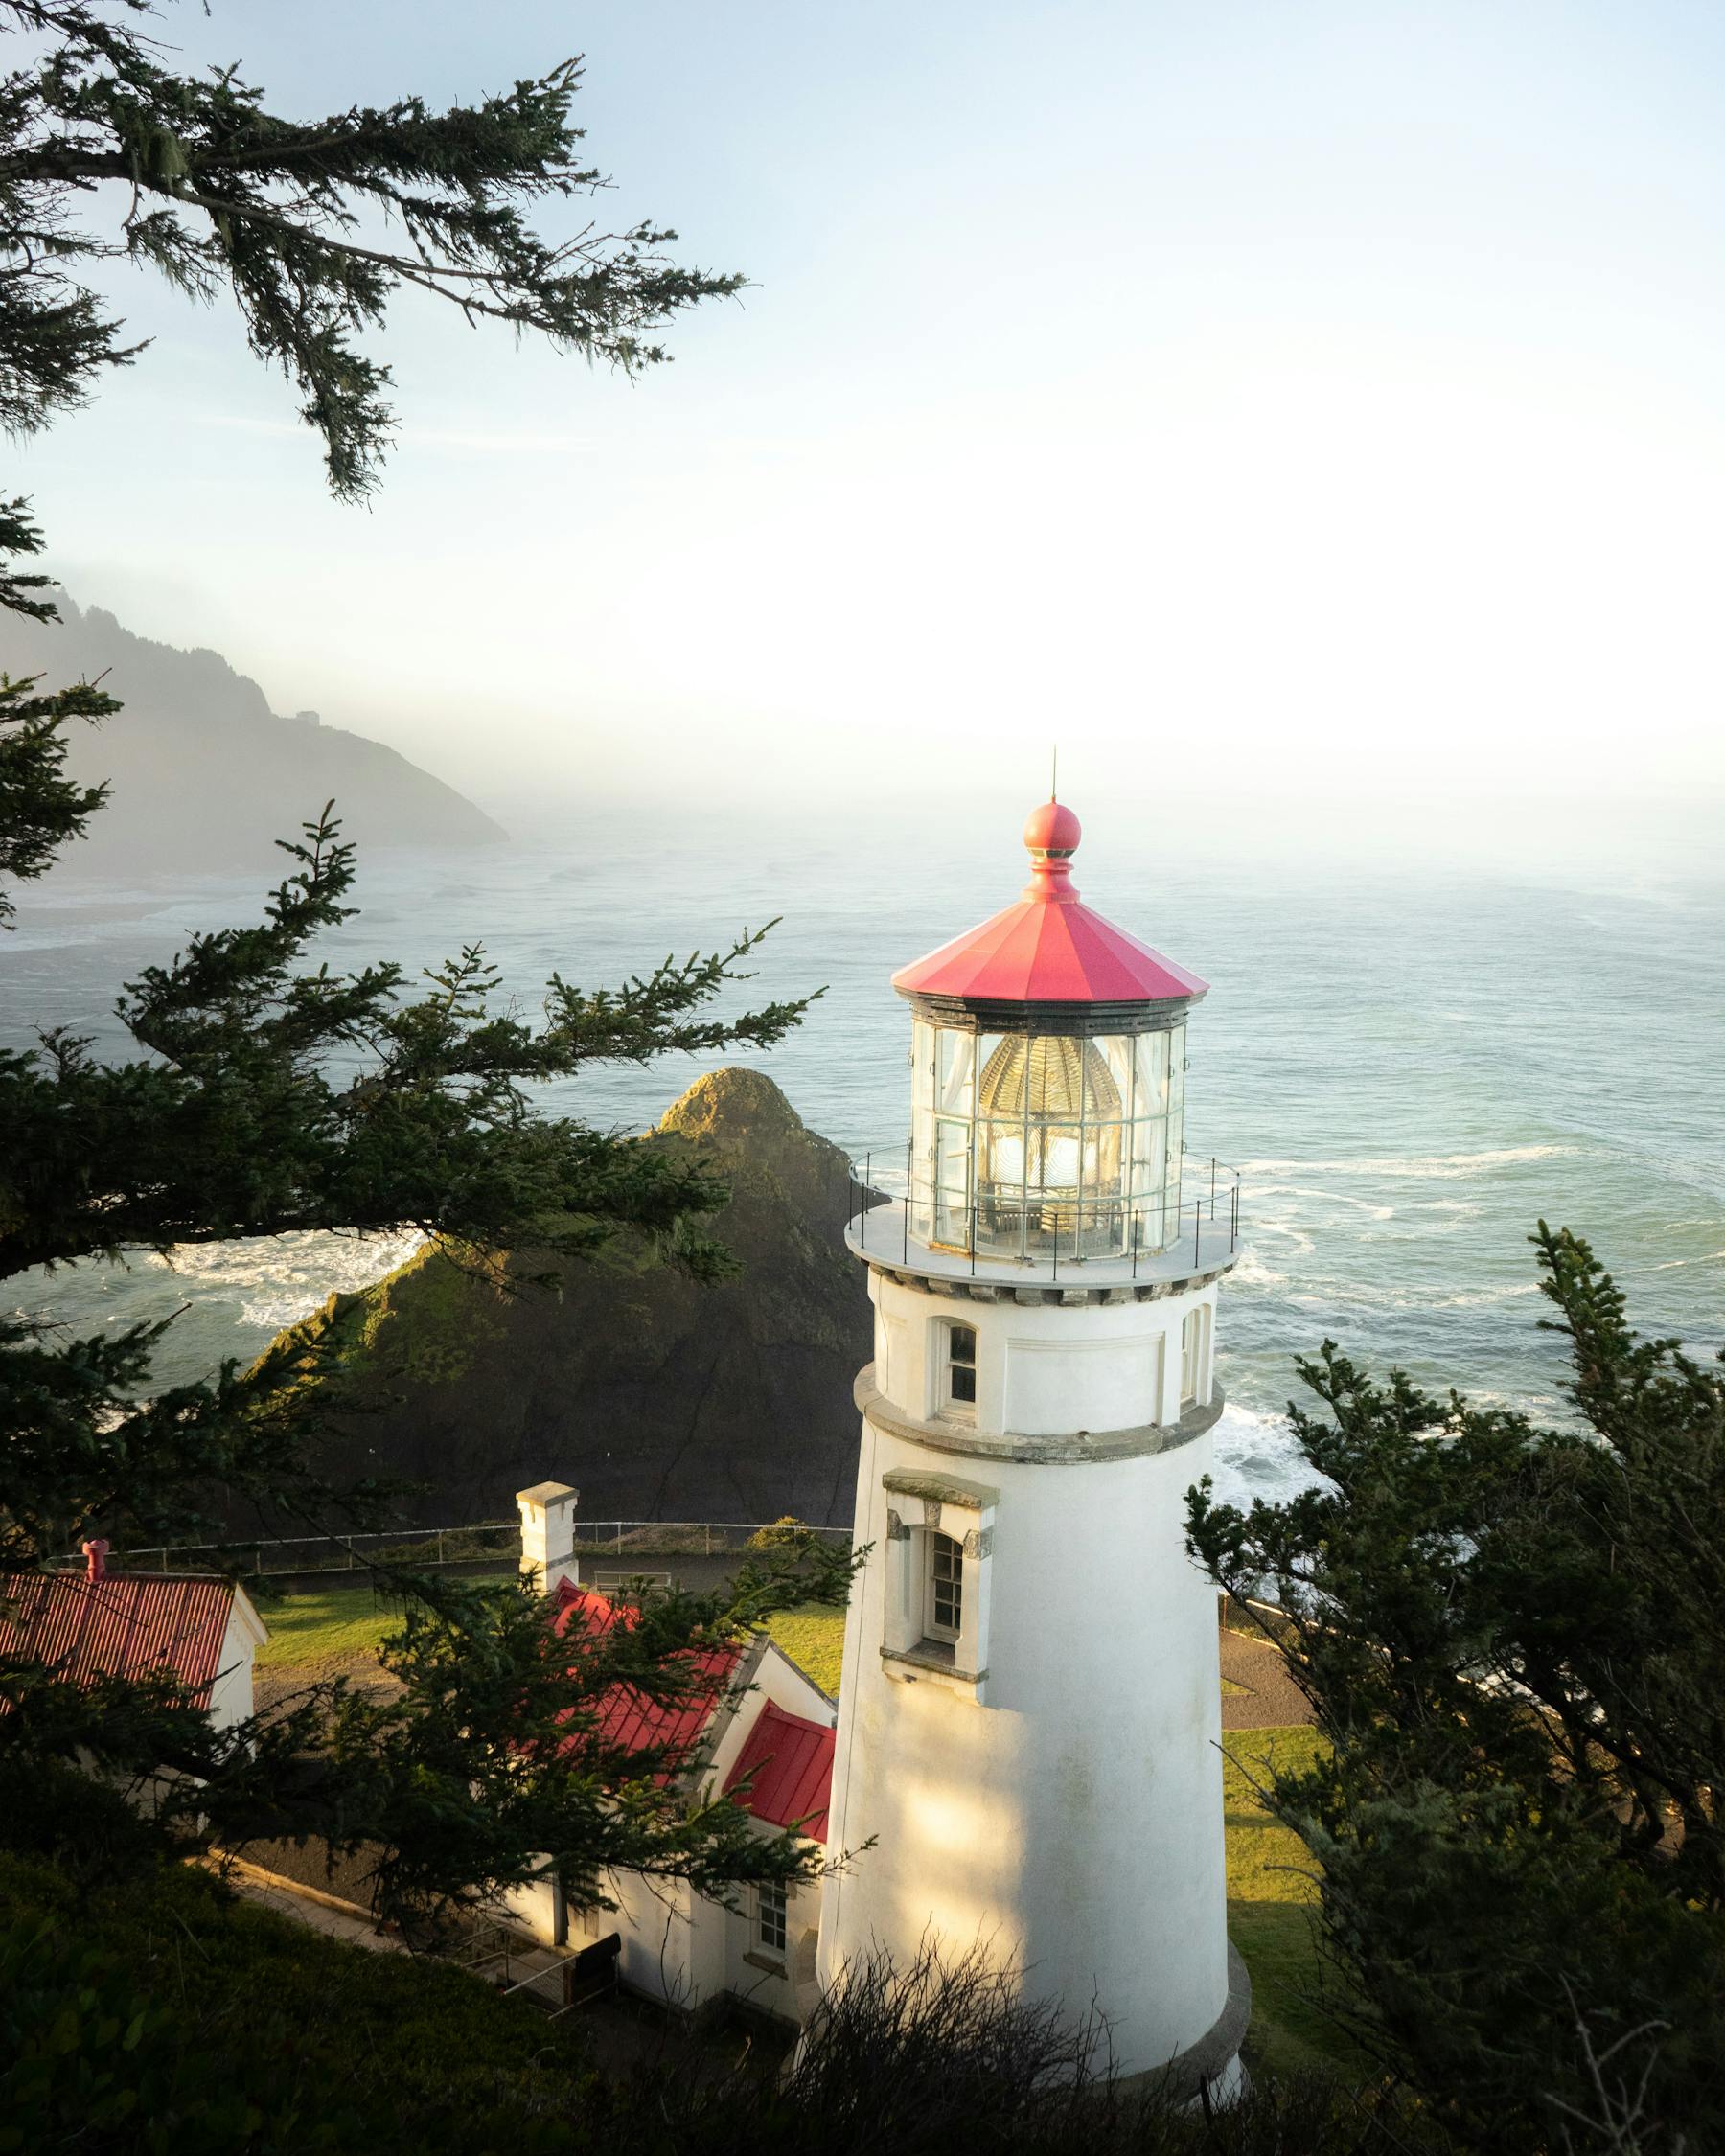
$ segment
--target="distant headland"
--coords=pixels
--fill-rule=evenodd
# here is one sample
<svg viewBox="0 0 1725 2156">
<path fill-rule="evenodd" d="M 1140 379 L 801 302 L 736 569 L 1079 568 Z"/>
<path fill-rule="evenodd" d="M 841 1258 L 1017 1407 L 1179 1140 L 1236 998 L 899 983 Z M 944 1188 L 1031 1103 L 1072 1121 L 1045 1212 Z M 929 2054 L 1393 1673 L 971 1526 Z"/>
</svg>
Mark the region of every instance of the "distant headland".
<svg viewBox="0 0 1725 2156">
<path fill-rule="evenodd" d="M 262 688 L 211 649 L 185 651 L 136 635 L 102 608 L 80 608 L 59 593 L 60 623 L 41 625 L 12 614 L 0 619 L 0 666 L 12 677 L 41 675 L 44 689 L 97 677 L 126 708 L 103 726 L 78 725 L 70 733 L 69 774 L 86 784 L 108 780 L 110 796 L 82 841 L 65 850 L 63 864 L 75 874 L 125 876 L 213 871 L 268 864 L 273 839 L 297 836 L 298 826 L 334 797 L 345 836 L 366 849 L 398 846 L 463 848 L 498 843 L 508 837 L 498 825 L 453 789 L 380 743 L 321 722 L 318 713 L 274 714 Z"/>
</svg>

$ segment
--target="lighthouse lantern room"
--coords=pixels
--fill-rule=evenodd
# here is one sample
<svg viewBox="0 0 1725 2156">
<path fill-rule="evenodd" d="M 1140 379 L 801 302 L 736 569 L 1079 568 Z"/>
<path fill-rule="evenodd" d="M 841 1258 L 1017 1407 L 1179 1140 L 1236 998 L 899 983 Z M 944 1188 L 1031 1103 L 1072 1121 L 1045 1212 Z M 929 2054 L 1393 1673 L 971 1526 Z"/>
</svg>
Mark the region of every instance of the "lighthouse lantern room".
<svg viewBox="0 0 1725 2156">
<path fill-rule="evenodd" d="M 1209 1171 L 1189 1202 L 1181 1188 L 1186 1020 L 1207 983 L 1083 906 L 1071 880 L 1079 819 L 1051 800 L 1026 821 L 1031 882 L 1015 904 L 893 976 L 912 1014 L 909 1178 L 901 1204 L 865 1191 L 846 1239 L 869 1269 L 876 1352 L 856 1387 L 862 1423 L 854 1538 L 864 1551 L 847 1620 L 829 1847 L 857 1853 L 827 1888 L 817 1965 L 825 1985 L 883 1949 L 904 1967 L 931 1943 L 951 1961 L 974 1952 L 1010 1971 L 1025 1998 L 1104 2014 L 1116 2068 L 1223 2093 L 1234 2083 L 1250 1989 L 1227 1940 L 1215 1598 L 1184 1549 L 1184 1493 L 1206 1473 L 1222 1401 L 1212 1372 L 1216 1288 L 1237 1254 L 1237 1209 Z"/>
<path fill-rule="evenodd" d="M 1177 1233 L 1180 1214 L 1185 1013 L 1207 985 L 1081 906 L 1070 873 L 1080 827 L 1070 809 L 1051 801 L 1031 814 L 1024 834 L 1032 863 L 1031 883 L 1017 904 L 893 977 L 912 1008 L 911 1232 L 932 1246 L 993 1257 L 1091 1257 L 1160 1250 Z"/>
</svg>

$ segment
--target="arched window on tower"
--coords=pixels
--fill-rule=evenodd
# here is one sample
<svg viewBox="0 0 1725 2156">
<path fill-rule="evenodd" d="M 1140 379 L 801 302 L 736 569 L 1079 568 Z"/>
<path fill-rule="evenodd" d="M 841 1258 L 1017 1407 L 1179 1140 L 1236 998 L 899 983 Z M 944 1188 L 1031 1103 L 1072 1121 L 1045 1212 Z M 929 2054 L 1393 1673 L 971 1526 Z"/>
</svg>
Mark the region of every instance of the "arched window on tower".
<svg viewBox="0 0 1725 2156">
<path fill-rule="evenodd" d="M 1181 1385 L 1180 1408 L 1182 1412 L 1208 1398 L 1208 1364 L 1210 1314 L 1208 1306 L 1200 1304 L 1187 1313 L 1182 1326 Z"/>
<path fill-rule="evenodd" d="M 973 1327 L 958 1323 L 943 1323 L 938 1329 L 939 1366 L 936 1404 L 937 1411 L 967 1421 L 975 1421 L 977 1397 L 977 1334 Z"/>
</svg>

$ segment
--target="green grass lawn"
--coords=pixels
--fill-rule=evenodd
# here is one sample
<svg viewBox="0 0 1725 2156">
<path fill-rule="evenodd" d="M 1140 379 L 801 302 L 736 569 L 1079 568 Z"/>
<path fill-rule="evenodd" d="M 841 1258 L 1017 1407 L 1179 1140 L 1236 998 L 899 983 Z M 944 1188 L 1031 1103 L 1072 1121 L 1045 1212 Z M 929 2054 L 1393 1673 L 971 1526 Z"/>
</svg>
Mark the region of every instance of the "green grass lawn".
<svg viewBox="0 0 1725 2156">
<path fill-rule="evenodd" d="M 831 1697 L 838 1697 L 842 1655 L 844 1611 L 811 1603 L 780 1613 L 768 1621 L 766 1628 L 772 1640 Z"/>
<path fill-rule="evenodd" d="M 262 1610 L 271 1638 L 256 1658 L 260 1673 L 304 1675 L 308 1682 L 374 1656 L 385 1636 L 400 1625 L 399 1613 L 365 1585 L 297 1593 L 265 1602 Z M 838 1696 L 841 1662 L 844 1612 L 813 1603 L 779 1613 L 765 1627 L 774 1640 L 830 1696 Z M 1242 1688 L 1224 1678 L 1224 1694 L 1238 1693 Z"/>
<path fill-rule="evenodd" d="M 1225 1732 L 1225 1797 L 1230 1935 L 1252 1974 L 1254 2005 L 1247 2058 L 1280 2076 L 1314 2067 L 1367 2078 L 1374 2070 L 1312 2001 L 1321 1971 L 1309 1915 L 1316 1897 L 1311 1857 L 1296 1835 L 1270 1818 L 1252 1785 L 1272 1756 L 1280 1764 L 1301 1765 L 1313 1757 L 1321 1739 L 1309 1727 Z"/>
<path fill-rule="evenodd" d="M 400 1611 L 378 1596 L 368 1585 L 299 1593 L 263 1602 L 260 1612 L 271 1637 L 256 1657 L 259 1673 L 303 1673 L 308 1681 L 375 1654 L 385 1635 L 400 1628 Z"/>
<path fill-rule="evenodd" d="M 257 1664 L 260 1673 L 303 1675 L 309 1680 L 374 1656 L 385 1636 L 400 1627 L 399 1611 L 362 1585 L 294 1594 L 264 1602 L 262 1612 L 270 1633 L 269 1643 L 258 1652 Z M 842 1650 L 843 1612 L 820 1605 L 806 1605 L 778 1614 L 766 1627 L 776 1641 L 830 1695 L 837 1694 Z"/>
</svg>

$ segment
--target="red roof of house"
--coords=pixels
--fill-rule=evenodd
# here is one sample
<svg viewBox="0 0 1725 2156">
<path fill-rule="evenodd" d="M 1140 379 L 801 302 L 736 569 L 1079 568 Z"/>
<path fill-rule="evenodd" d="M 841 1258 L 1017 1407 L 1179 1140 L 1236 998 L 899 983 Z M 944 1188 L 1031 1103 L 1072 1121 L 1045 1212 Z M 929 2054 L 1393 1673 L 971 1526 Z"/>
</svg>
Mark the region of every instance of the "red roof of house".
<svg viewBox="0 0 1725 2156">
<path fill-rule="evenodd" d="M 763 1704 L 724 1786 L 752 1816 L 781 1827 L 800 1823 L 810 1839 L 824 1840 L 835 1744 L 834 1730 L 787 1713 L 769 1701 Z M 695 1749 L 738 1670 L 743 1651 L 733 1644 L 687 1655 L 704 1693 L 682 1703 L 656 1703 L 623 1681 L 611 1686 L 599 1704 L 598 1733 L 607 1744 L 628 1749 L 661 1749 L 668 1756 L 668 1766 L 655 1778 L 663 1781 Z M 590 1640 L 602 1639 L 615 1624 L 632 1624 L 635 1613 L 596 1591 L 565 1580 L 559 1581 L 554 1629 L 561 1638 L 575 1626 Z M 753 1769 L 753 1779 L 746 1790 L 739 1786 Z"/>
<path fill-rule="evenodd" d="M 743 1655 L 739 1646 L 728 1643 L 702 1651 L 691 1651 L 679 1659 L 685 1662 L 700 1689 L 685 1701 L 654 1701 L 624 1680 L 611 1685 L 598 1705 L 597 1734 L 605 1744 L 630 1750 L 662 1749 L 671 1763 L 679 1763 L 695 1747 L 723 1697 Z M 595 1591 L 563 1579 L 557 1589 L 560 1607 L 552 1624 L 560 1638 L 575 1626 L 590 1640 L 599 1640 L 618 1623 L 632 1624 L 634 1613 Z"/>
<path fill-rule="evenodd" d="M 1033 811 L 1023 834 L 1032 859 L 1032 881 L 1015 904 L 891 976 L 893 986 L 901 995 L 954 998 L 972 1001 L 1039 1003 L 1138 1003 L 1201 997 L 1208 983 L 1083 906 L 1070 880 L 1070 860 L 1082 834 L 1076 815 L 1062 804 L 1050 803 Z"/>
<path fill-rule="evenodd" d="M 235 1592 L 231 1580 L 210 1577 L 16 1572 L 0 1576 L 0 1649 L 52 1666 L 67 1682 L 85 1686 L 104 1675 L 136 1678 L 158 1668 L 170 1668 L 193 1695 L 205 1705 L 218 1671 Z"/>
<path fill-rule="evenodd" d="M 811 1840 L 824 1841 L 837 1732 L 785 1712 L 768 1700 L 763 1706 L 724 1787 L 755 1817 L 782 1827 L 799 1824 Z M 748 1789 L 738 1787 L 753 1770 L 753 1781 Z"/>
</svg>

